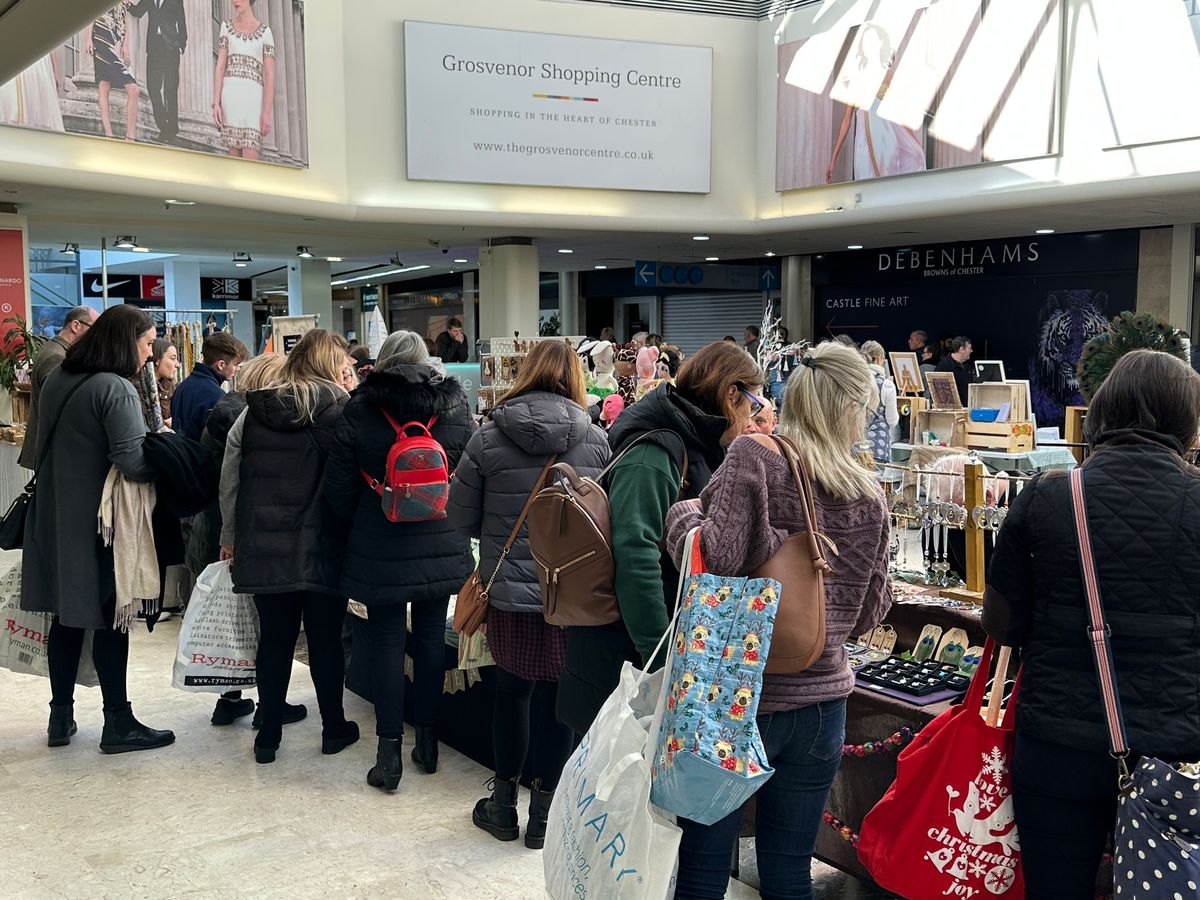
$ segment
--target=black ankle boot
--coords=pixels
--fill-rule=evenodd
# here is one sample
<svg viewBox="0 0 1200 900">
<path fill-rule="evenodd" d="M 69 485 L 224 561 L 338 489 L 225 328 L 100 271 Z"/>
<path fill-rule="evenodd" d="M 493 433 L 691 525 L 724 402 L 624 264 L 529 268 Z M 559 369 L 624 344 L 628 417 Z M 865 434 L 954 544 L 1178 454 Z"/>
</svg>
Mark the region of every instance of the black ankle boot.
<svg viewBox="0 0 1200 900">
<path fill-rule="evenodd" d="M 518 817 L 516 808 L 518 785 L 517 778 L 510 781 L 493 778 L 490 783 L 493 788 L 492 796 L 478 801 L 474 809 L 472 818 L 475 825 L 484 830 L 500 841 L 516 841 L 519 836 Z"/>
<path fill-rule="evenodd" d="M 416 742 L 412 752 L 412 760 L 428 774 L 434 774 L 437 769 L 439 749 L 436 726 L 416 726 Z"/>
<path fill-rule="evenodd" d="M 50 703 L 50 717 L 47 731 L 48 735 L 47 746 L 52 747 L 65 746 L 70 744 L 70 737 L 77 733 L 77 726 L 73 718 L 73 704 L 58 705 Z"/>
<path fill-rule="evenodd" d="M 336 754 L 357 742 L 360 736 L 360 731 L 356 722 L 350 721 L 345 721 L 339 730 L 332 732 L 323 728 L 322 737 L 322 753 L 326 755 Z"/>
<path fill-rule="evenodd" d="M 175 740 L 175 734 L 168 730 L 155 730 L 143 725 L 134 717 L 130 704 L 127 702 L 116 708 L 104 710 L 104 726 L 99 749 L 106 754 L 111 754 L 156 749 L 172 744 Z"/>
<path fill-rule="evenodd" d="M 378 737 L 376 765 L 367 773 L 367 780 L 369 785 L 389 791 L 396 791 L 402 778 L 402 761 L 400 753 L 401 740 Z"/>
<path fill-rule="evenodd" d="M 550 808 L 554 795 L 553 791 L 540 791 L 540 780 L 535 780 L 531 792 L 529 808 L 529 817 L 525 837 L 526 848 L 539 850 L 543 849 L 547 828 L 547 821 Z"/>
</svg>

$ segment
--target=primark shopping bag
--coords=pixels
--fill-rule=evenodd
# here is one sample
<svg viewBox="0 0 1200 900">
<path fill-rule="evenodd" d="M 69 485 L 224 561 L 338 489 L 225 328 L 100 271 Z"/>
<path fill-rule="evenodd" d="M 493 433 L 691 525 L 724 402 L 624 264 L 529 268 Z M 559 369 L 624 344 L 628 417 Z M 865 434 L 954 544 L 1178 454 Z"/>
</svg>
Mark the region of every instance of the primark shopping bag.
<svg viewBox="0 0 1200 900">
<path fill-rule="evenodd" d="M 983 700 L 995 646 L 990 638 L 964 701 L 933 719 L 898 756 L 896 780 L 863 821 L 858 852 L 860 861 L 881 886 L 911 900 L 941 900 L 946 897 L 1007 898 L 1018 900 L 1024 896 L 1019 837 L 1014 818 L 1010 764 L 1012 756 L 1020 677 L 1001 724 L 992 726 L 982 717 Z"/>
<path fill-rule="evenodd" d="M 172 680 L 173 686 L 184 691 L 221 693 L 255 685 L 256 657 L 259 639 L 259 618 L 252 596 L 234 593 L 230 561 L 221 561 L 208 566 L 197 581 L 187 608 L 179 636 Z"/>
<path fill-rule="evenodd" d="M 742 806 L 772 775 L 756 723 L 763 673 L 768 655 L 781 586 L 777 580 L 721 577 L 706 574 L 696 528 L 688 535 L 681 574 L 678 621 L 669 658 L 665 700 L 661 706 L 653 771 L 652 801 L 664 810 L 705 825 L 714 824 Z"/>
</svg>

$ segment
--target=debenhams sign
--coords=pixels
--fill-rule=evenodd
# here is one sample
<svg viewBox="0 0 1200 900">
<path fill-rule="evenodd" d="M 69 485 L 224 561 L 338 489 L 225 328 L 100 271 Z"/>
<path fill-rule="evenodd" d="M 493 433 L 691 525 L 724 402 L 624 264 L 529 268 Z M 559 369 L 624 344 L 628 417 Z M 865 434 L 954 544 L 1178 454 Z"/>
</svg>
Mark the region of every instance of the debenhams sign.
<svg viewBox="0 0 1200 900">
<path fill-rule="evenodd" d="M 915 273 L 927 278 L 992 274 L 997 267 L 1037 262 L 1041 256 L 1038 241 L 1005 241 L 979 245 L 973 244 L 911 249 L 891 250 L 877 253 L 877 269 L 878 273 L 893 272 L 911 274 Z"/>
</svg>

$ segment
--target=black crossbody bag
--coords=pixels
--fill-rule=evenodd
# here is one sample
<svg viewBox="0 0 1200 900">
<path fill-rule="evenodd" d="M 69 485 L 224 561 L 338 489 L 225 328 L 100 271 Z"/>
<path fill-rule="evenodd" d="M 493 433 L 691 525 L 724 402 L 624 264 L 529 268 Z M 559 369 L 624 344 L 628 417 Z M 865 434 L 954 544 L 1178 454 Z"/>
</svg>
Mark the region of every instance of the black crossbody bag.
<svg viewBox="0 0 1200 900">
<path fill-rule="evenodd" d="M 33 476 L 24 489 L 14 500 L 8 510 L 0 521 L 0 550 L 14 550 L 23 548 L 26 521 L 36 488 L 37 474 L 47 457 L 56 428 L 75 392 L 93 376 L 89 373 L 69 390 L 57 417 L 48 432 L 42 452 L 39 456 Z"/>
</svg>

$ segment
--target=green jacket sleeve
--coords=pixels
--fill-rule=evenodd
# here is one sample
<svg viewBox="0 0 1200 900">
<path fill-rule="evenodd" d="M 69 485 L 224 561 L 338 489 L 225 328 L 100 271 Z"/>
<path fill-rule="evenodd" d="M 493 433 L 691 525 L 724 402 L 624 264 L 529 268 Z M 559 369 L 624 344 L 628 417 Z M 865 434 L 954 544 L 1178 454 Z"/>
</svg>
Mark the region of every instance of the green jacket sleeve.
<svg viewBox="0 0 1200 900">
<path fill-rule="evenodd" d="M 668 510 L 679 494 L 679 469 L 665 450 L 655 445 L 648 444 L 631 450 L 611 474 L 608 492 L 613 526 L 614 578 L 618 603 L 625 626 L 644 664 L 650 657 L 668 625 L 668 612 L 664 599 L 660 543 L 663 538 Z M 655 661 L 654 669 L 660 667 L 665 656 L 661 652 Z"/>
</svg>

